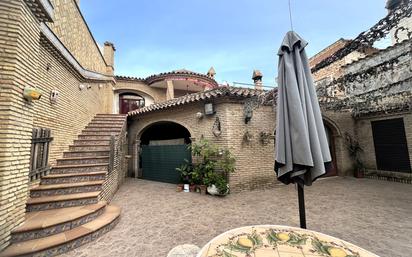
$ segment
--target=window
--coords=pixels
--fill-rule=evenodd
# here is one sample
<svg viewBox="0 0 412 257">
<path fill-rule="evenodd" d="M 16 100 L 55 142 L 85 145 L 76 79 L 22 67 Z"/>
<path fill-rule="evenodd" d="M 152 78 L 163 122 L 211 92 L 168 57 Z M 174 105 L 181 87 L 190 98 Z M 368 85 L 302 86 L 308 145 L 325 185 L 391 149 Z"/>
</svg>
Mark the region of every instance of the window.
<svg viewBox="0 0 412 257">
<path fill-rule="evenodd" d="M 371 121 L 375 149 L 376 161 L 378 170 L 394 171 L 411 173 L 411 168 L 408 148 L 403 118 L 396 119 L 393 119 L 377 121 Z"/>
<path fill-rule="evenodd" d="M 126 114 L 131 111 L 141 108 L 145 106 L 145 99 L 142 97 L 136 94 L 128 93 L 123 93 L 125 94 L 121 94 L 119 98 L 120 102 L 119 103 L 120 109 L 120 113 L 122 114 Z"/>
</svg>

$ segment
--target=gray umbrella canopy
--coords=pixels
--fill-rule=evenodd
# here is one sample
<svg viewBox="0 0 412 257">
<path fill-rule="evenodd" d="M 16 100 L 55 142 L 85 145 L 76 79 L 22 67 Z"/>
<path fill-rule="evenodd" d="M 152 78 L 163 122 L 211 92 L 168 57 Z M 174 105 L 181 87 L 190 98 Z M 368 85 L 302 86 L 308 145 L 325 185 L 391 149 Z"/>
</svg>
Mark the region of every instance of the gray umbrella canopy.
<svg viewBox="0 0 412 257">
<path fill-rule="evenodd" d="M 277 119 L 276 142 L 276 162 L 275 169 L 278 176 L 278 180 L 286 184 L 292 183 L 296 182 L 303 185 L 311 185 L 315 179 L 325 174 L 327 167 L 331 162 L 331 158 L 321 113 L 305 49 L 308 43 L 297 34 L 291 30 L 285 37 L 278 53 L 279 57 L 278 81 Z"/>
</svg>

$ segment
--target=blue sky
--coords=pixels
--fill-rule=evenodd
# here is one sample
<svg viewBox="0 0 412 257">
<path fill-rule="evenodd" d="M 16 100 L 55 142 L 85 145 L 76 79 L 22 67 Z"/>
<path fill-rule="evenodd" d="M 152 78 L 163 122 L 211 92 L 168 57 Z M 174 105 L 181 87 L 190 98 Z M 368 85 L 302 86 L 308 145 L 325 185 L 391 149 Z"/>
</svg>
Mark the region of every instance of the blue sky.
<svg viewBox="0 0 412 257">
<path fill-rule="evenodd" d="M 101 44 L 105 41 L 112 41 L 117 48 L 115 63 L 115 74 L 141 77 L 182 68 L 204 73 L 212 66 L 216 69 L 218 81 L 253 83 L 251 77 L 253 69 L 259 69 L 263 72 L 265 85 L 274 85 L 278 59 L 276 53 L 284 35 L 290 28 L 287 0 L 116 0 L 80 0 L 80 7 L 96 40 Z M 309 57 L 340 38 L 353 38 L 386 15 L 385 0 L 292 0 L 294 30 L 309 42 L 307 50 Z"/>
</svg>

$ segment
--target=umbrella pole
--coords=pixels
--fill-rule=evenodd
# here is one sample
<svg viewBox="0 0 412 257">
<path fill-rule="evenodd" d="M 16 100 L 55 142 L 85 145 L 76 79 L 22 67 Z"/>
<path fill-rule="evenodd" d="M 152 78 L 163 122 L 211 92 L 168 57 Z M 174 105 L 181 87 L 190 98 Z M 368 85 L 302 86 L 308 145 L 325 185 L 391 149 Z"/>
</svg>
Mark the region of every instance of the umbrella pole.
<svg viewBox="0 0 412 257">
<path fill-rule="evenodd" d="M 298 197 L 299 207 L 300 223 L 300 227 L 304 229 L 306 229 L 306 221 L 305 208 L 304 191 L 304 185 L 299 183 L 297 183 L 298 187 Z"/>
</svg>

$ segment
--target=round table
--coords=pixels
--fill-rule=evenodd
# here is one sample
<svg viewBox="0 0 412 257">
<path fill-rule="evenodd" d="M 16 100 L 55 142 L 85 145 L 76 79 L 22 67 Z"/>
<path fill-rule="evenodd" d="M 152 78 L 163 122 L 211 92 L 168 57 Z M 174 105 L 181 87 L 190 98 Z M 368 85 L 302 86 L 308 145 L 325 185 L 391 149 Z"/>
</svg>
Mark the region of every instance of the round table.
<svg viewBox="0 0 412 257">
<path fill-rule="evenodd" d="M 378 257 L 378 256 L 348 242 L 317 232 L 303 229 L 285 226 L 262 225 L 234 229 L 217 236 L 202 248 L 197 257 L 322 257 Z"/>
</svg>

